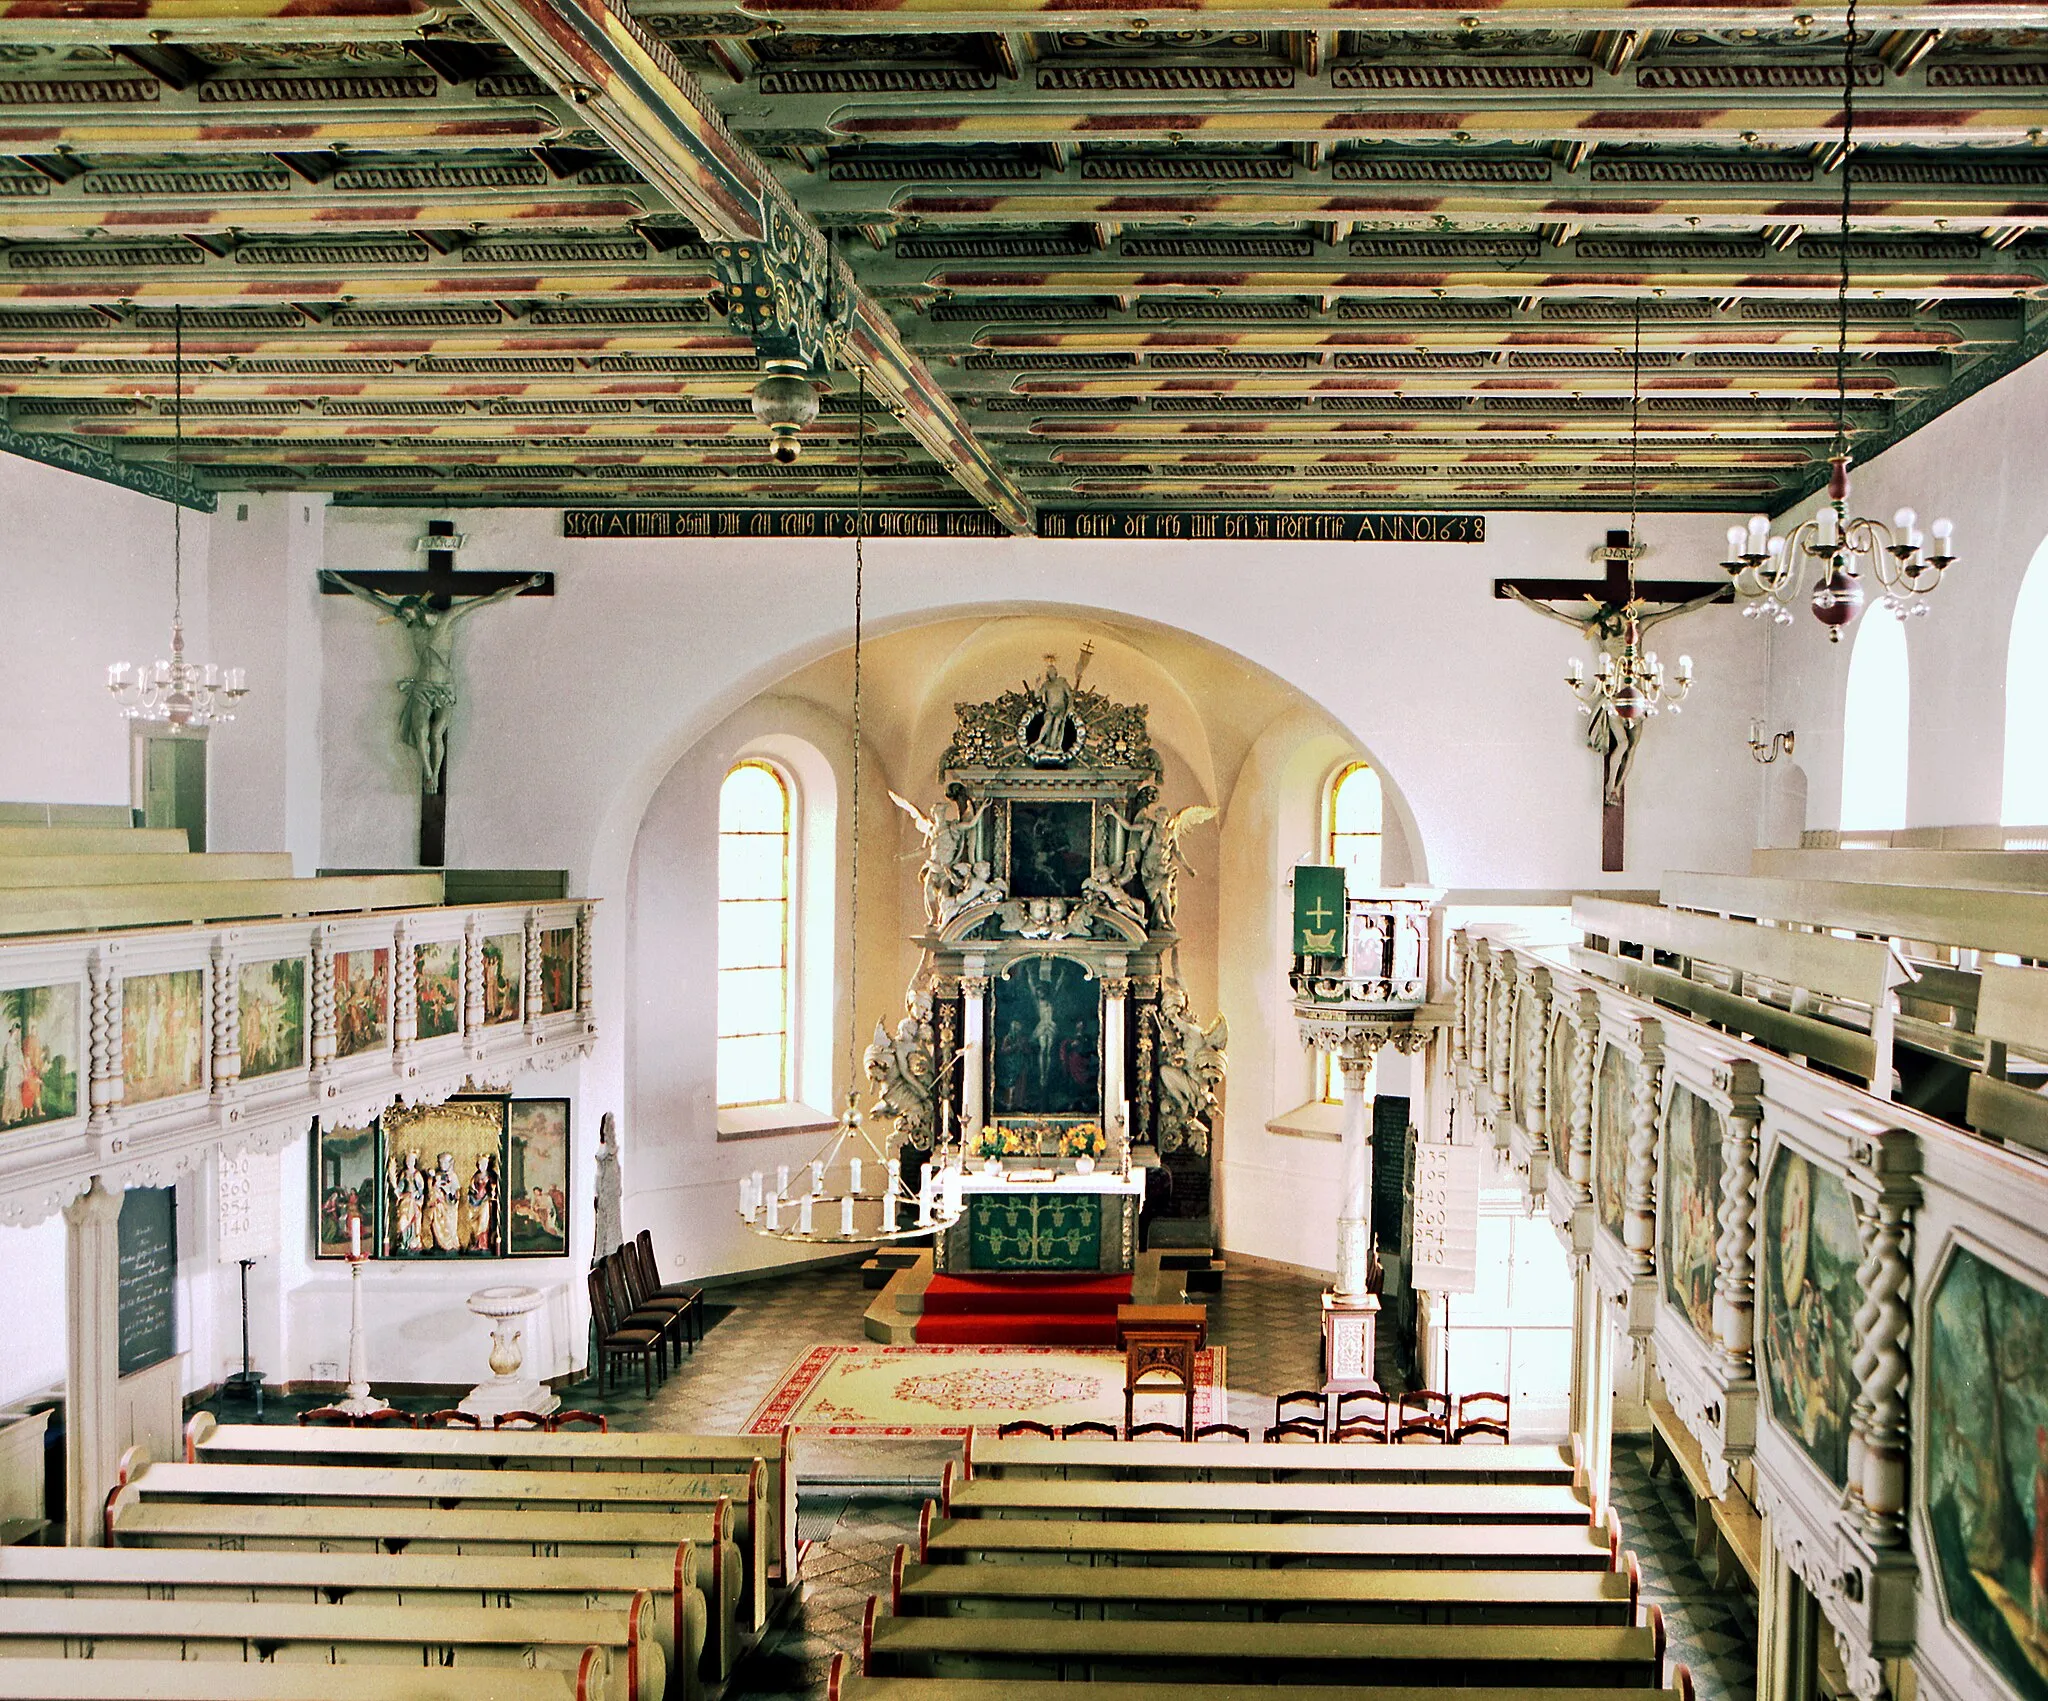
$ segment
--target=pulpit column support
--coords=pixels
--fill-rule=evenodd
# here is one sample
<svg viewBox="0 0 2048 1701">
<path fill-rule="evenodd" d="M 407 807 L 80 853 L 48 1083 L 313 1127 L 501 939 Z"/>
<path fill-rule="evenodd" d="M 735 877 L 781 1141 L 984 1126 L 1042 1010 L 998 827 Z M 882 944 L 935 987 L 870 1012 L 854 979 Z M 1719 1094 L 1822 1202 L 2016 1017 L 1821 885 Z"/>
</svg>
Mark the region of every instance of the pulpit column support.
<svg viewBox="0 0 2048 1701">
<path fill-rule="evenodd" d="M 1336 1392 L 1375 1387 L 1376 1331 L 1380 1301 L 1371 1284 L 1372 1265 L 1371 1206 L 1372 1160 L 1370 1102 L 1366 1095 L 1375 1047 L 1360 1051 L 1349 1044 L 1335 1057 L 1342 1083 L 1342 1161 L 1337 1228 L 1337 1282 L 1321 1299 L 1326 1391 Z"/>
</svg>

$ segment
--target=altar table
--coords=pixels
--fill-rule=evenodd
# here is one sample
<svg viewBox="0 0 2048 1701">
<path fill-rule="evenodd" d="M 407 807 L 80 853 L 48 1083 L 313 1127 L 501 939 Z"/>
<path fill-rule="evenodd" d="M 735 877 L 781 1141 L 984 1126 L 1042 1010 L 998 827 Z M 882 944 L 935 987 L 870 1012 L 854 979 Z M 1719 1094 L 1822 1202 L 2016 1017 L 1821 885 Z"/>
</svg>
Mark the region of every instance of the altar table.
<svg viewBox="0 0 2048 1701">
<path fill-rule="evenodd" d="M 936 1240 L 935 1269 L 949 1274 L 1066 1273 L 1130 1274 L 1135 1264 L 1138 1215 L 1145 1191 L 1144 1170 L 1135 1168 L 1128 1178 L 1111 1171 L 1085 1175 L 1065 1173 L 1028 1180 L 976 1171 L 963 1178 L 964 1212 L 959 1222 Z"/>
</svg>

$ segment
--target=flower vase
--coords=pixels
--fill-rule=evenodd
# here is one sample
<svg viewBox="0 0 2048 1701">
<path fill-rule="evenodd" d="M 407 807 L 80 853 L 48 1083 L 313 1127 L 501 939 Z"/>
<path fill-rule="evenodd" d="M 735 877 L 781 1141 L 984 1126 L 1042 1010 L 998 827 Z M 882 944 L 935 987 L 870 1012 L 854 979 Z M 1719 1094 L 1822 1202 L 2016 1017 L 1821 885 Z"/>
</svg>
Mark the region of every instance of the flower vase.
<svg viewBox="0 0 2048 1701">
<path fill-rule="evenodd" d="M 1091 1175 L 1095 1168 L 1095 1160 L 1092 1155 L 1084 1153 L 1077 1156 L 1074 1161 L 1075 1174 L 1084 1176 Z"/>
</svg>

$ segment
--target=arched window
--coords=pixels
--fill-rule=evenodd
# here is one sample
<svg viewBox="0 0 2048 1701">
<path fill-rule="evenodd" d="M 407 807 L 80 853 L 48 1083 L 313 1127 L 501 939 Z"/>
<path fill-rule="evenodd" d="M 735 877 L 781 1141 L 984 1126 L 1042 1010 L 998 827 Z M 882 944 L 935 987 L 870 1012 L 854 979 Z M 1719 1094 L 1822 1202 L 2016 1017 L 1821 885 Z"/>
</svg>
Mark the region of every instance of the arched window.
<svg viewBox="0 0 2048 1701">
<path fill-rule="evenodd" d="M 1326 796 L 1324 852 L 1328 863 L 1345 868 L 1347 889 L 1355 891 L 1376 888 L 1381 884 L 1382 864 L 1383 788 L 1378 774 L 1366 763 L 1352 762 L 1339 769 L 1332 779 Z M 1341 1101 L 1341 1075 L 1331 1053 L 1317 1051 L 1318 1096 L 1327 1104 Z"/>
<path fill-rule="evenodd" d="M 1907 640 L 1900 619 L 1880 602 L 1864 612 L 1849 666 L 1844 709 L 1841 827 L 1844 831 L 1897 829 L 1906 826 L 1910 712 L 1910 688 Z"/>
<path fill-rule="evenodd" d="M 1368 764 L 1354 762 L 1339 770 L 1331 782 L 1326 811 L 1327 827 L 1325 851 L 1330 863 L 1347 868 L 1347 886 L 1355 889 L 1376 888 L 1381 884 L 1383 801 L 1383 789 L 1379 776 Z"/>
<path fill-rule="evenodd" d="M 720 1108 L 777 1103 L 791 1099 L 792 829 L 794 802 L 791 784 L 779 768 L 753 758 L 738 764 L 727 773 L 720 790 L 719 847 L 717 1089 Z"/>
<path fill-rule="evenodd" d="M 2048 824 L 2048 749 L 2043 748 L 2042 731 L 2048 724 L 2048 540 L 2036 552 L 2024 578 L 2011 623 L 2006 686 L 2004 761 L 2001 824 L 2031 826 Z"/>
</svg>

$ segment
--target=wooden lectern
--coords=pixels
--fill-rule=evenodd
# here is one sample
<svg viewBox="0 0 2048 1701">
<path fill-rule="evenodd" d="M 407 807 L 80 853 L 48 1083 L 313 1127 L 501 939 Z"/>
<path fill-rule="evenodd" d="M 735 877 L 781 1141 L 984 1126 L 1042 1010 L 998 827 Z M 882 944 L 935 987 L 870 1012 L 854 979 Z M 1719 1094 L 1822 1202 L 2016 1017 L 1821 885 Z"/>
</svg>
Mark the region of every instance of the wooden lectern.
<svg viewBox="0 0 2048 1701">
<path fill-rule="evenodd" d="M 1192 1441 L 1195 1357 L 1206 1341 L 1206 1308 L 1198 1305 L 1122 1305 L 1117 1311 L 1117 1340 L 1126 1355 L 1125 1392 L 1125 1435 L 1132 1429 L 1134 1401 L 1137 1393 L 1177 1395 L 1183 1400 L 1182 1438 Z"/>
</svg>

